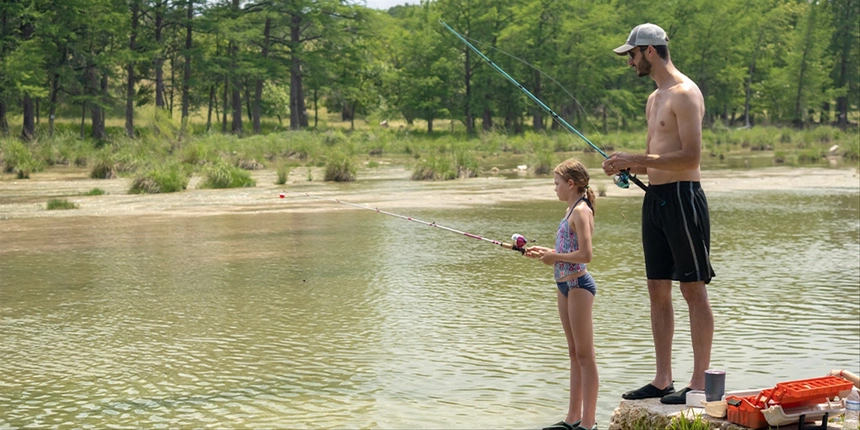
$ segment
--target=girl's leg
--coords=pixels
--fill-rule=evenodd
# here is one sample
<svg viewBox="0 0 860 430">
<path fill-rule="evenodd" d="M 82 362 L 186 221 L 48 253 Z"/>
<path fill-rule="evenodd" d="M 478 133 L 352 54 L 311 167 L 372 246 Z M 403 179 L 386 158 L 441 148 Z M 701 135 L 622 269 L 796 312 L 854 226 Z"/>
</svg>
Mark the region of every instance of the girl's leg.
<svg viewBox="0 0 860 430">
<path fill-rule="evenodd" d="M 580 366 L 577 360 L 577 350 L 571 325 L 571 318 L 569 314 L 569 299 L 575 289 L 568 291 L 568 297 L 565 297 L 559 290 L 557 293 L 559 314 L 567 341 L 570 360 L 570 393 L 569 410 L 567 416 L 564 421 L 568 423 L 574 423 L 582 420 L 582 396 L 581 385 Z"/>
<path fill-rule="evenodd" d="M 572 364 L 576 363 L 579 367 L 579 389 L 582 408 L 581 415 L 583 427 L 592 428 L 595 423 L 599 381 L 594 349 L 592 312 L 594 300 L 594 294 L 584 289 L 577 288 L 570 290 L 567 300 L 568 316 L 575 348 L 572 352 L 575 356 L 572 360 Z"/>
</svg>

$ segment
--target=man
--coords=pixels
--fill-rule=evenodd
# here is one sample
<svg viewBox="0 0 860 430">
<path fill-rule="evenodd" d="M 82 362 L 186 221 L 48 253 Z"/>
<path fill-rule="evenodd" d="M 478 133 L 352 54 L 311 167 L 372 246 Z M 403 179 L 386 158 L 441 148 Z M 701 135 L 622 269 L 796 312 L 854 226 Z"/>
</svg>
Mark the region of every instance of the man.
<svg viewBox="0 0 860 430">
<path fill-rule="evenodd" d="M 659 397 L 664 404 L 685 404 L 687 391 L 704 389 L 704 372 L 708 369 L 714 330 L 713 314 L 709 303 L 706 286 L 714 275 L 709 259 L 710 233 L 707 201 L 700 185 L 700 161 L 704 103 L 702 94 L 695 83 L 676 69 L 669 56 L 668 39 L 664 30 L 656 25 L 648 23 L 634 27 L 625 44 L 613 50 L 617 55 L 629 55 L 628 63 L 640 77 L 649 76 L 658 87 L 649 97 L 646 105 L 647 133 L 645 154 L 614 153 L 603 162 L 604 173 L 611 176 L 628 169 L 630 174 L 647 174 L 649 181 L 642 208 L 642 236 L 648 288 L 651 306 L 650 314 L 656 357 L 656 374 L 651 383 L 621 395 L 627 400 Z M 679 281 L 681 292 L 688 305 L 694 360 L 693 376 L 686 387 L 675 392 L 672 371 L 672 341 L 674 333 L 674 312 L 672 304 L 672 281 Z"/>
</svg>

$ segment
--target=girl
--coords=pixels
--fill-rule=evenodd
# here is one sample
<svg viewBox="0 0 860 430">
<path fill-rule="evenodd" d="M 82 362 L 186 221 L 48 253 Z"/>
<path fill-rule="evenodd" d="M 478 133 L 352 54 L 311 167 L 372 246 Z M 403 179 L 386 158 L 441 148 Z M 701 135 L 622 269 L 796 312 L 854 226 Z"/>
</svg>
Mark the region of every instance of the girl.
<svg viewBox="0 0 860 430">
<path fill-rule="evenodd" d="M 592 310 L 596 288 L 594 281 L 585 268 L 592 258 L 592 237 L 594 221 L 594 193 L 589 187 L 589 175 L 584 165 L 576 159 L 568 159 L 557 166 L 554 170 L 555 191 L 559 199 L 567 203 L 566 215 L 559 224 L 556 240 L 555 249 L 537 246 L 527 248 L 526 256 L 540 259 L 544 264 L 553 265 L 558 289 L 557 297 L 559 314 L 567 341 L 570 360 L 570 397 L 568 414 L 565 419 L 542 430 L 596 430 L 595 418 L 599 382 L 593 340 Z"/>
</svg>

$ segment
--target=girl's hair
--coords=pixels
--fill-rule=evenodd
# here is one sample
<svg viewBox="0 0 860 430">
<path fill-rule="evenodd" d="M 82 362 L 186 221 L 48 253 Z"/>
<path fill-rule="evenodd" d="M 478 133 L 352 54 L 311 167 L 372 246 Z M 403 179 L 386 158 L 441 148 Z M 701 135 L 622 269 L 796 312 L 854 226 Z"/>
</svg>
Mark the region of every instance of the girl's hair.
<svg viewBox="0 0 860 430">
<path fill-rule="evenodd" d="M 558 174 L 565 179 L 573 180 L 577 188 L 580 193 L 585 192 L 587 198 L 593 207 L 595 204 L 595 194 L 589 185 L 590 177 L 586 168 L 581 162 L 574 158 L 570 158 L 561 163 L 554 169 L 554 173 Z"/>
</svg>

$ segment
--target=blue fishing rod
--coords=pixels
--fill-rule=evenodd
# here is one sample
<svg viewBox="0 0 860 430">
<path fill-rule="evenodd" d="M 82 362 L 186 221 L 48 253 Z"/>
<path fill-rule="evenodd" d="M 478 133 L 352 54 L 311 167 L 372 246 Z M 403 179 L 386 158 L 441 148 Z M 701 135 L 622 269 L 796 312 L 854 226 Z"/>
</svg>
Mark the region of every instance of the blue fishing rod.
<svg viewBox="0 0 860 430">
<path fill-rule="evenodd" d="M 566 128 L 566 129 L 579 137 L 605 158 L 610 158 L 607 154 L 561 117 L 516 80 L 507 73 L 461 35 L 442 20 L 438 20 L 444 27 L 456 36 L 485 61 L 523 92 L 545 112 L 549 115 L 557 122 Z M 645 191 L 649 188 L 634 175 L 630 174 L 629 169 L 622 171 L 613 178 L 616 185 L 622 188 L 628 188 L 630 180 Z"/>
</svg>

